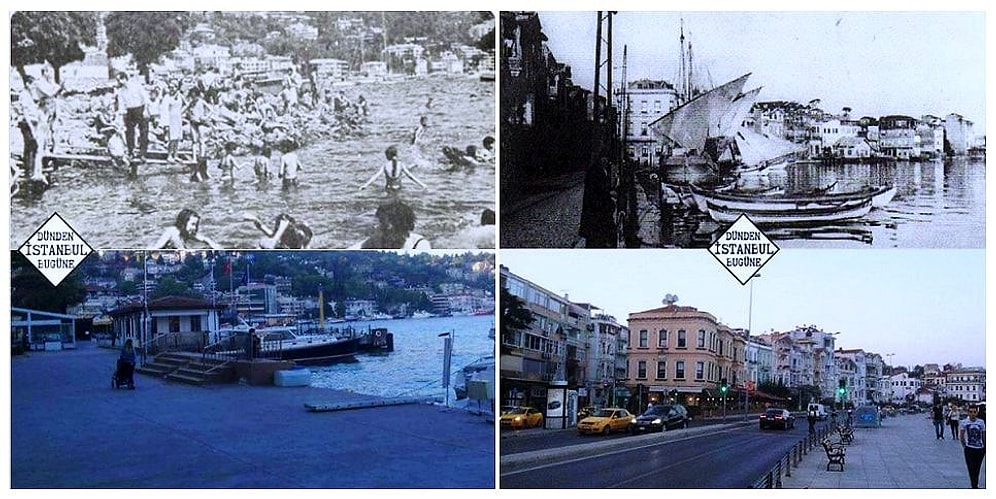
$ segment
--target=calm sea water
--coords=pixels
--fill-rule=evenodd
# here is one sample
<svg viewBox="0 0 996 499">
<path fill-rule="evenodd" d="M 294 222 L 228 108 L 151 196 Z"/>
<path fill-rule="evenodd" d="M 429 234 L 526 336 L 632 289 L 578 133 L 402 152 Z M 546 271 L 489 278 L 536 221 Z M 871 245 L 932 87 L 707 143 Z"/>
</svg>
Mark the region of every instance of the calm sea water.
<svg viewBox="0 0 996 499">
<path fill-rule="evenodd" d="M 183 166 L 151 165 L 142 167 L 136 180 L 128 180 L 124 172 L 107 166 L 84 164 L 61 167 L 52 174 L 52 187 L 37 198 L 17 197 L 11 200 L 11 247 L 18 247 L 54 212 L 58 212 L 94 248 L 119 249 L 150 248 L 183 207 L 191 208 L 203 215 L 200 231 L 225 248 L 254 248 L 262 234 L 243 218 L 246 212 L 255 214 L 270 224 L 282 211 L 307 224 L 315 232 L 310 248 L 346 248 L 366 238 L 375 223 L 374 211 L 385 198 L 382 179 L 361 192 L 357 190 L 385 161 L 384 150 L 391 144 L 399 146 L 402 162 L 413 161 L 406 145 L 421 116 L 428 116 L 430 125 L 423 151 L 430 161 L 413 172 L 429 189 L 421 190 L 407 178 L 400 197 L 412 206 L 417 214 L 416 230 L 438 248 L 455 247 L 448 242 L 460 229 L 478 224 L 484 208 L 495 209 L 495 167 L 483 166 L 450 172 L 442 171 L 442 146 L 480 145 L 485 136 L 494 136 L 495 84 L 463 76 L 442 76 L 344 87 L 347 97 L 354 99 L 362 93 L 369 103 L 369 120 L 358 134 L 347 139 L 311 144 L 297 152 L 303 165 L 299 189 L 284 193 L 277 178 L 265 187 L 255 186 L 251 167 L 235 171 L 237 181 L 234 186 L 224 186 L 214 161 L 208 171 L 216 177 L 207 182 L 191 182 Z M 432 96 L 431 108 L 425 105 Z"/>
<path fill-rule="evenodd" d="M 442 385 L 444 339 L 437 335 L 451 331 L 454 337 L 452 349 L 450 395 L 453 401 L 452 387 L 463 367 L 484 356 L 494 354 L 495 348 L 494 340 L 488 337 L 489 329 L 494 326 L 494 318 L 490 316 L 467 316 L 418 319 L 404 319 L 354 323 L 354 327 L 365 330 L 368 325 L 372 327 L 386 327 L 394 336 L 394 352 L 384 355 L 358 355 L 356 363 L 343 363 L 326 366 L 312 366 L 312 386 L 352 391 L 366 394 L 390 397 L 397 396 L 434 397 L 444 398 L 445 394 Z"/>
<path fill-rule="evenodd" d="M 867 216 L 853 221 L 809 227 L 765 228 L 764 232 L 782 248 L 985 248 L 985 159 L 954 158 L 941 161 L 913 163 L 903 162 L 875 165 L 844 165 L 794 164 L 781 171 L 745 180 L 758 185 L 784 186 L 787 191 L 804 191 L 836 183 L 835 191 L 846 192 L 868 186 L 897 185 L 897 196 L 883 209 L 873 209 Z M 694 211 L 688 214 L 676 229 L 676 236 L 694 247 L 705 247 L 724 230 L 706 217 Z"/>
</svg>

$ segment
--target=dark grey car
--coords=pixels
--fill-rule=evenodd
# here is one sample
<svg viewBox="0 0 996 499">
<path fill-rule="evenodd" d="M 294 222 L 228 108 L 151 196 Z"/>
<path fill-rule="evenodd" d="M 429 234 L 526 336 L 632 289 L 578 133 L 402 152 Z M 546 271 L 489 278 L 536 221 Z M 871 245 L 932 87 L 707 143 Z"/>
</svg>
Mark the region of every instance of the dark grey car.
<svg viewBox="0 0 996 499">
<path fill-rule="evenodd" d="M 648 408 L 644 413 L 633 420 L 629 426 L 629 431 L 634 434 L 646 431 L 664 431 L 665 429 L 686 428 L 689 418 L 688 413 L 685 407 L 679 404 L 671 404 L 667 405 L 659 405 Z"/>
</svg>

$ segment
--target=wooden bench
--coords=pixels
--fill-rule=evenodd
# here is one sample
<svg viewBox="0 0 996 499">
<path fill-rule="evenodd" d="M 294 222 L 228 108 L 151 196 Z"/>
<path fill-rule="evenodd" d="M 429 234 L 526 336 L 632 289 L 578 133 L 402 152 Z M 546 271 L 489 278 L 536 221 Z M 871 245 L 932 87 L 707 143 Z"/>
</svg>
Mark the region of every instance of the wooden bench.
<svg viewBox="0 0 996 499">
<path fill-rule="evenodd" d="M 829 439 L 825 439 L 820 442 L 825 450 L 828 461 L 827 466 L 827 471 L 831 471 L 831 465 L 835 464 L 839 466 L 839 471 L 844 472 L 845 457 L 846 451 L 844 447 L 835 447 Z"/>
</svg>

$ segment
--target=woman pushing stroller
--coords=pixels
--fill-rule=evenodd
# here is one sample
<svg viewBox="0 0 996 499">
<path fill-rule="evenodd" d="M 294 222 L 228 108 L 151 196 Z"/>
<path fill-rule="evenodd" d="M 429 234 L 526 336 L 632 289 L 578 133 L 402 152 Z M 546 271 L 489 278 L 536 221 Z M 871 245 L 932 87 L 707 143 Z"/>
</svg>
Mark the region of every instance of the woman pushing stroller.
<svg viewBox="0 0 996 499">
<path fill-rule="evenodd" d="M 115 387 L 126 385 L 131 389 L 135 389 L 134 376 L 134 370 L 136 362 L 136 354 L 133 345 L 132 339 L 127 339 L 117 361 L 117 366 L 115 374 Z"/>
</svg>

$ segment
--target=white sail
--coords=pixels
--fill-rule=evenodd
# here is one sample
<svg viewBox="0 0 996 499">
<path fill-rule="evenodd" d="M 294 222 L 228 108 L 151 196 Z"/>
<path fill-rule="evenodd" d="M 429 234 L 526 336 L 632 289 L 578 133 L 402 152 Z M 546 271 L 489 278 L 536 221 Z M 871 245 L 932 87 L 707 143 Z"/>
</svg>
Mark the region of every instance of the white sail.
<svg viewBox="0 0 996 499">
<path fill-rule="evenodd" d="M 657 138 L 666 138 L 684 149 L 703 151 L 707 138 L 720 136 L 724 130 L 722 119 L 729 111 L 735 100 L 741 93 L 750 73 L 739 78 L 699 95 L 653 122 L 650 127 Z"/>
<path fill-rule="evenodd" d="M 750 110 L 754 104 L 761 89 L 761 86 L 752 90 L 742 93 L 735 98 L 732 104 L 720 119 L 720 131 L 719 135 L 725 137 L 731 137 L 737 133 Z"/>
<path fill-rule="evenodd" d="M 742 127 L 736 135 L 736 142 L 740 155 L 740 160 L 743 165 L 750 166 L 765 166 L 777 163 L 801 151 L 804 146 L 783 139 L 767 136 Z"/>
</svg>

